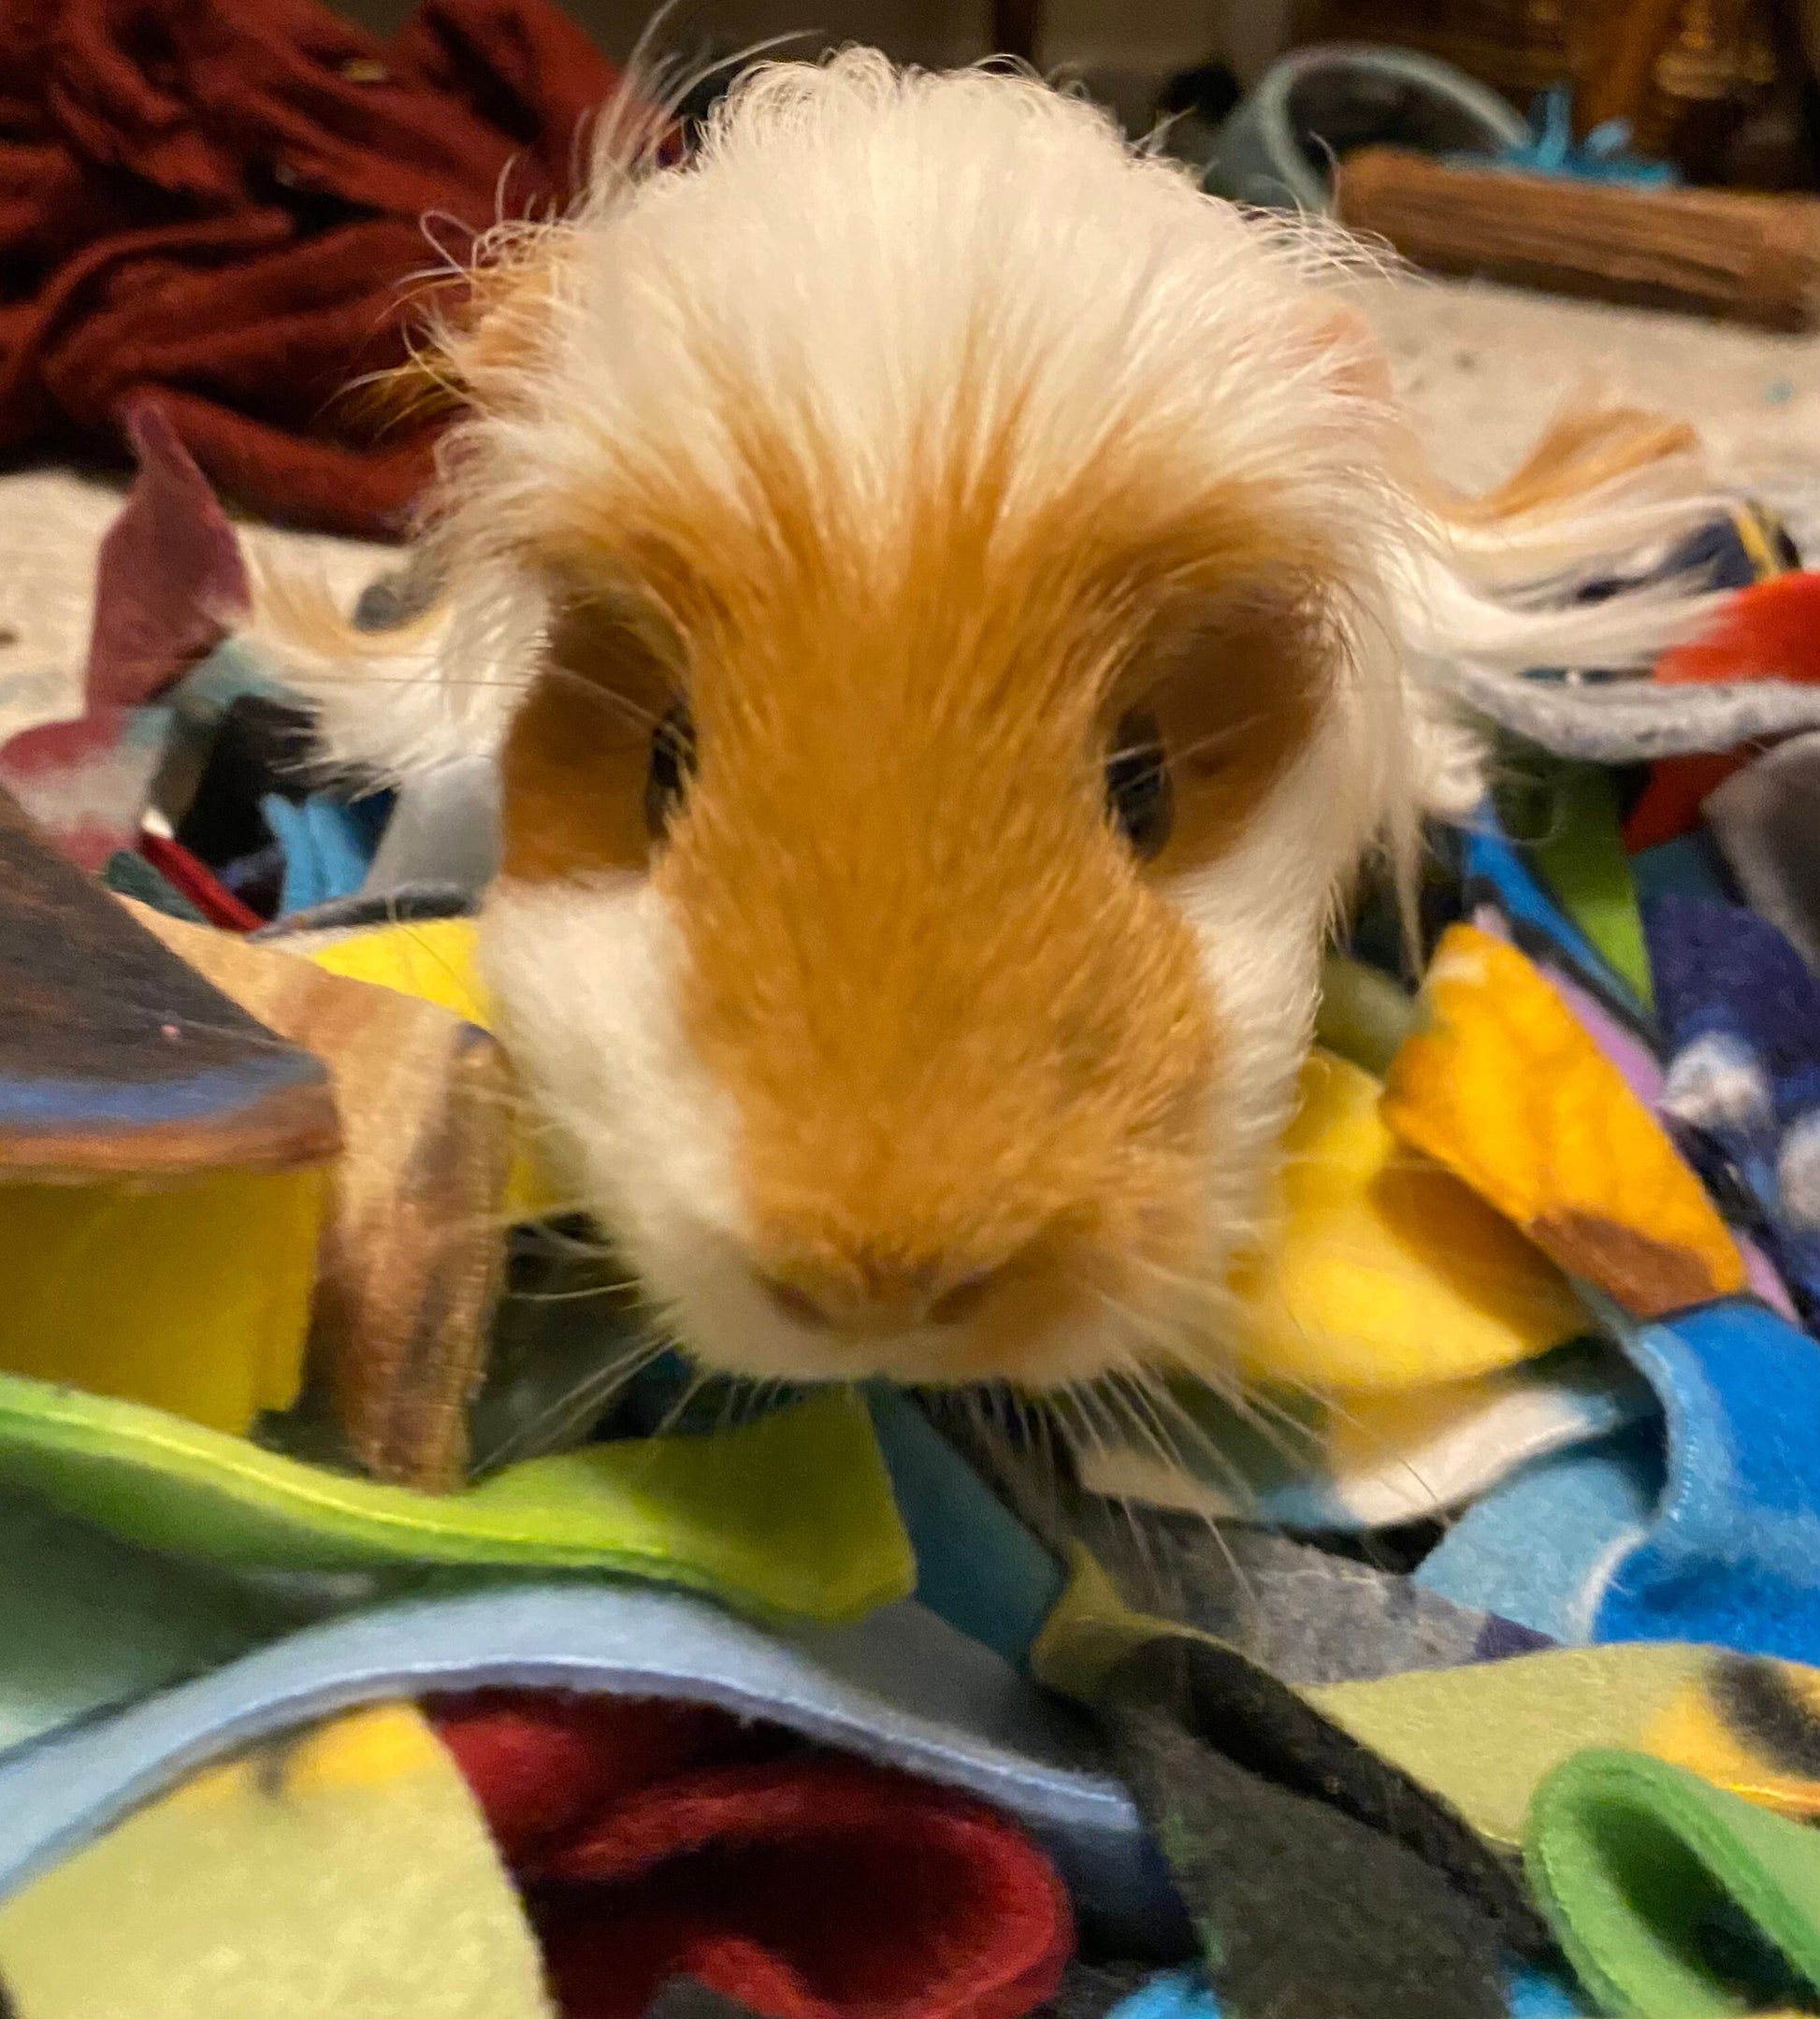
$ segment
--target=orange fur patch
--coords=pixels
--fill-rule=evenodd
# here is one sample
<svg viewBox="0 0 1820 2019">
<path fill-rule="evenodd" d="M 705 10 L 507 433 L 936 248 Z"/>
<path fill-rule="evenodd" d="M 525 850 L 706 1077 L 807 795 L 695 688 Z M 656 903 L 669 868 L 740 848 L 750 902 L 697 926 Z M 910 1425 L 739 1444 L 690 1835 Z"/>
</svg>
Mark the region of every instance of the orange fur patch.
<svg viewBox="0 0 1820 2019">
<path fill-rule="evenodd" d="M 438 276 L 417 288 L 408 326 L 409 354 L 399 365 L 355 382 L 339 396 L 344 411 L 368 422 L 377 436 L 414 424 L 449 419 L 480 399 L 498 409 L 505 389 L 534 359 L 548 336 L 548 314 L 563 243 L 562 227 L 544 224 L 505 236 L 489 255 L 464 272 Z"/>
<path fill-rule="evenodd" d="M 1115 724 L 1128 709 L 1146 709 L 1155 719 L 1167 759 L 1176 806 L 1172 834 L 1153 862 L 1154 874 L 1172 877 L 1214 858 L 1237 841 L 1253 813 L 1305 746 L 1315 726 L 1335 645 L 1324 636 L 1317 612 L 1297 605 L 1291 593 L 1265 590 L 1251 609 L 1240 598 L 1148 643 L 1120 670 L 1105 716 Z"/>
<path fill-rule="evenodd" d="M 1521 466 L 1498 486 L 1473 498 L 1436 484 L 1437 501 L 1445 515 L 1465 526 L 1488 526 L 1520 514 L 1563 507 L 1650 464 L 1696 454 L 1699 438 L 1691 426 L 1635 408 L 1571 406 L 1560 411 Z"/>
<path fill-rule="evenodd" d="M 555 627 L 547 665 L 512 722 L 501 754 L 501 872 L 526 883 L 556 880 L 604 870 L 637 871 L 645 867 L 653 848 L 643 809 L 654 728 L 680 692 L 680 679 L 648 627 L 612 605 L 583 603 L 561 614 Z"/>
</svg>

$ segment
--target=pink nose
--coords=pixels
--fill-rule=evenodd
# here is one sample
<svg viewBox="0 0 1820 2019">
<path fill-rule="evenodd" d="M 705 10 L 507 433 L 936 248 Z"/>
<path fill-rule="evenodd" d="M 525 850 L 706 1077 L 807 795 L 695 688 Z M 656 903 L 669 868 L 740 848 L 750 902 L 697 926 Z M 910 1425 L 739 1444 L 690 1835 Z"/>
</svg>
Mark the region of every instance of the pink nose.
<svg viewBox="0 0 1820 2019">
<path fill-rule="evenodd" d="M 835 1271 L 809 1264 L 785 1265 L 759 1272 L 758 1281 L 774 1306 L 793 1323 L 811 1329 L 874 1333 L 965 1322 L 989 1301 L 1007 1273 L 1007 1264 L 961 1272 L 929 1263 L 880 1263 L 861 1260 L 854 1268 Z"/>
</svg>

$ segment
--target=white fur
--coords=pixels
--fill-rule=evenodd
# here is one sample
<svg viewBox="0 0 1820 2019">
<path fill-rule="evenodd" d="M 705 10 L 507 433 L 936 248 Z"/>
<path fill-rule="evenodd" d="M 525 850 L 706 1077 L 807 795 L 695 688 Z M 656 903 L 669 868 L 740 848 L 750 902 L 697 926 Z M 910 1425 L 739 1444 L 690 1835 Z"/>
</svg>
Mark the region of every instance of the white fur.
<svg viewBox="0 0 1820 2019">
<path fill-rule="evenodd" d="M 1235 850 L 1173 893 L 1204 945 L 1206 979 L 1228 1048 L 1206 1206 L 1220 1247 L 1252 1219 L 1311 1030 L 1321 945 L 1339 887 L 1376 844 L 1408 863 L 1422 810 L 1463 815 L 1481 795 L 1478 745 L 1446 699 L 1448 665 L 1633 664 L 1700 622 L 1702 610 L 1673 590 L 1583 607 L 1538 607 L 1537 589 L 1561 590 L 1696 513 L 1691 496 L 1646 471 L 1569 512 L 1448 537 L 1391 475 L 1383 411 L 1307 341 L 1347 249 L 1326 230 L 1249 219 L 1201 195 L 1174 165 L 1130 151 L 1100 113 L 1032 81 L 997 75 L 906 76 L 868 51 L 821 66 L 777 65 L 742 84 L 692 166 L 637 180 L 603 159 L 595 192 L 550 238 L 556 289 L 543 347 L 454 440 L 434 543 L 448 586 L 437 634 L 373 665 L 364 696 L 339 684 L 343 668 L 286 658 L 324 699 L 325 731 L 340 750 L 397 770 L 495 746 L 538 659 L 544 594 L 518 561 L 578 495 L 634 500 L 650 471 L 676 473 L 755 513 L 722 397 L 729 366 L 738 397 L 838 447 L 826 480 L 883 541 L 909 510 L 913 436 L 958 380 L 969 335 L 984 326 L 1004 368 L 994 397 L 1026 396 L 1025 430 L 1005 515 L 1036 508 L 1121 434 L 1146 441 L 1158 484 L 1204 489 L 1245 479 L 1269 489 L 1284 518 L 1337 548 L 1335 696 L 1316 736 Z M 678 935 L 649 888 L 625 878 L 558 892 L 498 891 L 484 915 L 485 959 L 510 1046 L 533 1091 L 571 1134 L 588 1197 L 686 1336 L 707 1357 L 754 1373 L 797 1376 L 854 1371 L 850 1351 L 787 1322 L 744 1270 L 736 1114 L 687 1053 L 673 1013 Z M 1133 1341 L 1086 1330 L 1046 1343 L 1043 1366 L 1064 1380 L 1128 1358 Z M 867 1347 L 875 1370 L 939 1378 L 941 1339 L 932 1332 Z"/>
</svg>

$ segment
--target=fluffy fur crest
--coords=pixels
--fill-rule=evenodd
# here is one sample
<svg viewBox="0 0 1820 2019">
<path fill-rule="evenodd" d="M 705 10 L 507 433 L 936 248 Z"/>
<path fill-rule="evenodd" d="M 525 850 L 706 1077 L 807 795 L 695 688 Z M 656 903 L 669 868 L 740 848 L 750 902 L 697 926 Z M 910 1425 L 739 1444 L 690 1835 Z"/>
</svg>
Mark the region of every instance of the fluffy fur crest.
<svg viewBox="0 0 1820 2019">
<path fill-rule="evenodd" d="M 685 472 L 732 498 L 754 476 L 715 422 L 727 392 L 790 404 L 849 460 L 831 474 L 863 512 L 901 501 L 909 435 L 965 381 L 964 357 L 982 343 L 1042 353 L 1050 450 L 1089 462 L 1104 429 L 1131 422 L 1192 455 L 1197 424 L 1235 476 L 1251 454 L 1286 462 L 1301 445 L 1272 431 L 1316 375 L 1394 428 L 1384 371 L 1356 314 L 1336 314 L 1332 288 L 1368 262 L 1352 241 L 1317 221 L 1246 215 L 1199 195 L 1175 164 L 1129 151 L 1101 113 L 1031 79 L 987 71 L 934 78 L 898 70 L 874 51 L 851 50 L 829 65 L 774 65 L 749 73 L 717 109 L 698 156 L 664 167 L 662 99 L 636 79 L 598 123 L 589 192 L 568 218 L 502 224 L 479 243 L 464 305 L 445 312 L 415 370 L 471 410 L 445 450 L 445 482 L 427 502 L 421 541 L 450 584 L 439 609 L 409 636 L 362 637 L 322 597 L 262 570 L 253 630 L 322 703 L 330 744 L 394 771 L 497 745 L 543 633 L 547 584 L 523 574 L 563 490 L 603 493 L 602 469 L 686 495 Z M 1481 498 L 1440 485 L 1408 441 L 1359 475 L 1365 489 L 1327 499 L 1331 518 L 1379 547 L 1392 628 L 1436 690 L 1415 705 L 1442 756 L 1433 811 L 1458 811 L 1461 739 L 1447 736 L 1446 662 L 1639 664 L 1706 622 L 1709 607 L 1673 591 L 1581 609 L 1561 607 L 1574 585 L 1698 523 L 1716 504 L 1689 429 L 1645 413 L 1588 404 L 1560 417 L 1519 471 Z M 1115 272 L 1071 259 L 1070 240 L 1117 253 Z M 1225 440 L 1208 424 L 1229 404 L 1254 425 Z M 1316 408 L 1342 430 L 1359 420 L 1329 397 Z M 856 187 L 889 203 L 814 201 Z M 1031 396 L 1005 371 L 998 391 Z"/>
</svg>

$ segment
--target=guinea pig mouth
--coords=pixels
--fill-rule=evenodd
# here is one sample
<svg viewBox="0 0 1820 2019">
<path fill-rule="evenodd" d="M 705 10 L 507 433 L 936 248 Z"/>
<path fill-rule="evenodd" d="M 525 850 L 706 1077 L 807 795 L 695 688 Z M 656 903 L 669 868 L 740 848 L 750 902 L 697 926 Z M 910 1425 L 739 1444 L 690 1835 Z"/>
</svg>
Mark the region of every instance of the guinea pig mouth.
<svg viewBox="0 0 1820 2019">
<path fill-rule="evenodd" d="M 672 1291 L 653 1281 L 656 1300 L 668 1310 L 682 1348 L 702 1366 L 731 1376 L 766 1380 L 845 1383 L 880 1377 L 912 1386 L 954 1388 L 1003 1382 L 1032 1392 L 1090 1380 L 1131 1361 L 1133 1345 L 1102 1300 L 1059 1267 L 1021 1266 L 949 1284 L 911 1309 L 890 1297 L 837 1304 L 797 1284 L 768 1277 L 730 1243 L 717 1242 L 683 1272 Z"/>
</svg>

